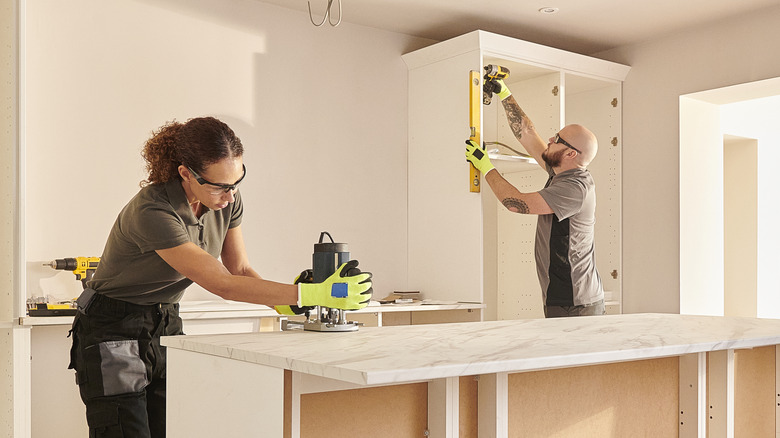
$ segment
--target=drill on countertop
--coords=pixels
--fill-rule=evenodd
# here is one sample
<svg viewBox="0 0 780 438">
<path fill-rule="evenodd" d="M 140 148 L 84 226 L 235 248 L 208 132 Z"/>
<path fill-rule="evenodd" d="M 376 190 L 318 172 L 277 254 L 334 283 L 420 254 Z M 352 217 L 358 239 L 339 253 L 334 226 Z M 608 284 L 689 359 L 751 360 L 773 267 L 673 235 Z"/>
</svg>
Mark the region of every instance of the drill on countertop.
<svg viewBox="0 0 780 438">
<path fill-rule="evenodd" d="M 483 87 L 483 104 L 488 105 L 491 103 L 493 94 L 499 92 L 501 88 L 500 86 L 493 81 L 499 79 L 504 79 L 510 76 L 510 72 L 508 68 L 501 66 L 492 64 L 488 64 L 484 68 L 485 71 Z"/>
<path fill-rule="evenodd" d="M 100 257 L 76 257 L 74 258 L 55 259 L 49 263 L 45 263 L 44 266 L 49 266 L 54 269 L 61 270 L 67 270 L 72 271 L 75 275 L 77 280 L 81 281 L 84 288 L 86 288 L 86 284 L 92 277 L 100 261 Z"/>
</svg>

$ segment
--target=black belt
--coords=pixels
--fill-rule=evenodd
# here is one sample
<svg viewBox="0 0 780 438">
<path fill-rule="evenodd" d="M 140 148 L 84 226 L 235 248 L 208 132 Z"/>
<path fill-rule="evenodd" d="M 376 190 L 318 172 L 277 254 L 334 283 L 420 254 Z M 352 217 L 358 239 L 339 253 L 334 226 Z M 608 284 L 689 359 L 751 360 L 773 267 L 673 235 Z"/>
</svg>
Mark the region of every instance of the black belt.
<svg viewBox="0 0 780 438">
<path fill-rule="evenodd" d="M 143 313 L 156 311 L 171 310 L 178 310 L 180 303 L 158 303 L 146 305 L 136 304 L 102 295 L 91 289 L 85 289 L 78 301 L 80 311 L 86 314 L 90 308 L 94 306 L 114 312 L 127 314 L 139 312 Z"/>
</svg>

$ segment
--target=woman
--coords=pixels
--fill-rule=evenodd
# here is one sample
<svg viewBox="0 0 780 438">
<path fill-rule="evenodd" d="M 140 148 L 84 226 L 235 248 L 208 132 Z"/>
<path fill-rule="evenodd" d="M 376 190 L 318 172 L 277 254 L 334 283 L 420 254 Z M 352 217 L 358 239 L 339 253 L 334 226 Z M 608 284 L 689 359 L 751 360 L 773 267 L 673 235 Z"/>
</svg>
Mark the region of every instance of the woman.
<svg viewBox="0 0 780 438">
<path fill-rule="evenodd" d="M 292 285 L 264 280 L 249 264 L 240 227 L 243 208 L 238 186 L 246 176 L 241 141 L 226 124 L 212 117 L 194 118 L 183 124 L 172 122 L 159 129 L 145 145 L 142 153 L 147 165 L 148 176 L 140 190 L 121 211 L 110 232 L 98 269 L 78 300 L 79 312 L 74 321 L 70 368 L 75 368 L 81 396 L 84 403 L 91 437 L 165 437 L 165 402 L 166 380 L 165 351 L 160 345 L 160 336 L 182 335 L 182 323 L 178 313 L 178 304 L 186 287 L 194 282 L 221 298 L 275 306 L 280 313 L 290 313 L 291 306 L 323 306 L 345 309 L 358 309 L 366 306 L 371 296 L 371 273 L 359 273 L 356 260 L 343 265 L 323 283 Z M 347 295 L 330 296 L 333 284 L 347 285 Z"/>
</svg>

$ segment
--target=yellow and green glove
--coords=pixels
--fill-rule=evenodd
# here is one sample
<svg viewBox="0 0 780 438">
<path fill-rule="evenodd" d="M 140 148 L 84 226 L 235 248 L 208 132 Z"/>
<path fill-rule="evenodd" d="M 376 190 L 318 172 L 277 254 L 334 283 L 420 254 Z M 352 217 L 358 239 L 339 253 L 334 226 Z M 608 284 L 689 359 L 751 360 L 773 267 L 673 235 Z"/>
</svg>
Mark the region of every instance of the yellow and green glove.
<svg viewBox="0 0 780 438">
<path fill-rule="evenodd" d="M 509 97 L 511 95 L 511 91 L 509 89 L 505 84 L 502 79 L 486 79 L 483 86 L 484 90 L 490 93 L 495 93 L 500 99 L 502 101 Z"/>
<path fill-rule="evenodd" d="M 354 310 L 362 309 L 368 305 L 372 295 L 372 274 L 368 272 L 362 272 L 357 268 L 358 260 L 352 260 L 341 265 L 336 271 L 322 283 L 299 283 L 299 306 L 322 306 L 335 309 Z"/>
<path fill-rule="evenodd" d="M 478 144 L 471 140 L 466 140 L 466 151 L 465 155 L 467 160 L 474 165 L 474 167 L 484 175 L 495 168 L 489 158 L 486 151 L 484 149 L 480 148 Z"/>
<path fill-rule="evenodd" d="M 308 314 L 313 308 L 313 306 L 301 306 L 301 307 L 294 305 L 280 305 L 273 308 L 281 315 L 295 315 Z M 310 268 L 301 272 L 295 279 L 293 284 L 306 283 L 311 283 L 313 280 L 313 272 Z"/>
</svg>

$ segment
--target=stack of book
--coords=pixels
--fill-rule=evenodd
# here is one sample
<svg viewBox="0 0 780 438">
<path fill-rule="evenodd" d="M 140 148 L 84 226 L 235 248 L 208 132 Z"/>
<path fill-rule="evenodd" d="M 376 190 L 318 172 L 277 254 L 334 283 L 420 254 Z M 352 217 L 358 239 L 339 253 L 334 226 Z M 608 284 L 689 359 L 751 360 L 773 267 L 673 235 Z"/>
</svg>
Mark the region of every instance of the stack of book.
<svg viewBox="0 0 780 438">
<path fill-rule="evenodd" d="M 391 303 L 398 304 L 413 304 L 421 302 L 420 291 L 395 291 L 385 298 L 378 300 L 382 304 L 387 304 Z"/>
</svg>

